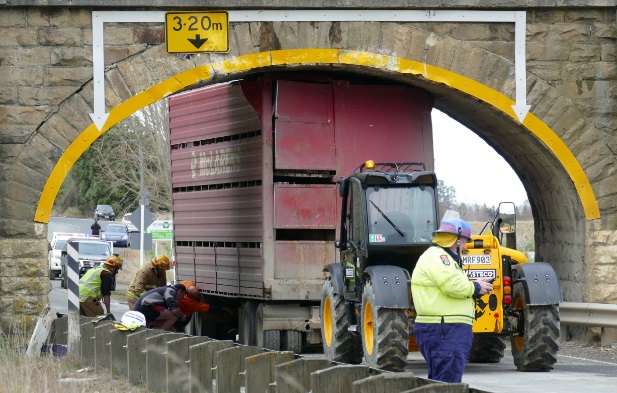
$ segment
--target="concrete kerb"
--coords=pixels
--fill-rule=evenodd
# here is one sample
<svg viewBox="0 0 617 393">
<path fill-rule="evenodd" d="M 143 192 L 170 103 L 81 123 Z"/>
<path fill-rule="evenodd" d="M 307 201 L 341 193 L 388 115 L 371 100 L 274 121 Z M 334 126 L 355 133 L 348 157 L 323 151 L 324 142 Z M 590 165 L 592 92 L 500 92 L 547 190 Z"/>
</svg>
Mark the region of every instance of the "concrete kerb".
<svg viewBox="0 0 617 393">
<path fill-rule="evenodd" d="M 146 340 L 147 338 L 162 334 L 160 330 L 147 329 L 136 333 L 129 334 L 127 337 L 127 370 L 129 382 L 135 385 L 146 383 L 146 357 L 147 353 L 146 346 Z"/>
<path fill-rule="evenodd" d="M 275 366 L 276 393 L 291 393 L 308 392 L 310 389 L 311 374 L 317 370 L 322 369 L 333 363 L 325 359 L 301 358 Z"/>
<path fill-rule="evenodd" d="M 245 358 L 245 393 L 251 393 L 276 392 L 275 383 L 276 379 L 275 368 L 278 364 L 289 362 L 294 360 L 295 356 L 294 352 L 267 352 Z"/>
<path fill-rule="evenodd" d="M 112 379 L 122 379 L 120 378 L 128 379 L 128 335 L 146 330 L 144 328 L 140 328 L 132 331 L 130 330 L 125 331 L 116 329 L 111 330 L 111 339 L 110 343 L 111 351 L 110 366 Z"/>
<path fill-rule="evenodd" d="M 111 364 L 111 335 L 112 331 L 116 330 L 112 324 L 103 324 L 100 326 L 95 326 L 94 330 L 95 342 L 94 346 L 95 350 L 95 359 L 94 366 L 96 371 L 101 371 L 110 370 Z"/>
<path fill-rule="evenodd" d="M 236 393 L 240 391 L 244 384 L 244 379 L 240 375 L 245 369 L 246 358 L 263 352 L 263 348 L 252 346 L 242 346 L 240 345 L 219 351 L 215 354 L 216 364 L 216 368 L 214 372 L 216 383 L 216 393 Z"/>
<path fill-rule="evenodd" d="M 190 368 L 189 383 L 191 393 L 214 393 L 213 384 L 213 370 L 216 366 L 216 355 L 219 351 L 230 348 L 234 346 L 234 342 L 229 340 L 224 341 L 210 341 L 200 344 L 194 345 L 189 348 L 189 364 Z"/>
<path fill-rule="evenodd" d="M 395 392 L 400 392 L 405 390 L 412 389 L 434 383 L 436 382 L 416 377 L 412 372 L 392 373 L 386 372 L 381 374 L 372 376 L 356 381 L 352 383 L 352 393 L 372 393 Z"/>
<path fill-rule="evenodd" d="M 165 333 L 158 329 L 159 334 L 152 337 L 147 338 L 145 347 L 146 349 L 146 386 L 149 392 L 163 392 L 166 390 L 167 378 L 167 342 L 186 336 L 182 333 Z"/>
<path fill-rule="evenodd" d="M 207 337 L 197 336 L 191 336 L 176 339 L 167 342 L 167 356 L 167 393 L 179 393 L 189 391 L 190 378 L 189 374 L 190 366 L 189 368 L 190 359 L 189 350 L 192 345 L 200 344 L 211 340 Z"/>
<path fill-rule="evenodd" d="M 95 328 L 107 325 L 111 325 L 113 322 L 109 320 L 100 321 L 99 323 L 95 324 L 91 321 L 98 319 L 94 317 L 80 317 L 80 334 L 79 334 L 81 361 L 82 365 L 86 367 L 92 367 L 95 365 L 96 343 Z"/>
<path fill-rule="evenodd" d="M 351 391 L 353 382 L 363 379 L 381 372 L 361 365 L 338 365 L 313 372 L 310 376 L 310 381 L 311 391 L 323 393 L 347 393 Z"/>
</svg>

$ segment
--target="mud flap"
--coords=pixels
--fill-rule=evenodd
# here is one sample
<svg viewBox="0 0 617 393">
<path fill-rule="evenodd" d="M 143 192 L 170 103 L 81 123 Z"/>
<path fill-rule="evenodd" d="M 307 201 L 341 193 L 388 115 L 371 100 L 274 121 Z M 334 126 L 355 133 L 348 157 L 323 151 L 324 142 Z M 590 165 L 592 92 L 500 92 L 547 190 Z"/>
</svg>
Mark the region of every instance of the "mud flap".
<svg viewBox="0 0 617 393">
<path fill-rule="evenodd" d="M 559 304 L 562 300 L 562 296 L 559 281 L 553 269 L 548 263 L 538 262 L 522 264 L 514 266 L 518 273 L 518 277 L 517 282 L 522 282 L 524 288 L 526 299 L 529 305 L 544 305 Z"/>
<path fill-rule="evenodd" d="M 410 275 L 407 270 L 396 266 L 371 266 L 364 270 L 364 276 L 370 278 L 373 288 L 375 296 L 375 305 L 381 307 L 405 309 L 410 308 Z"/>
</svg>

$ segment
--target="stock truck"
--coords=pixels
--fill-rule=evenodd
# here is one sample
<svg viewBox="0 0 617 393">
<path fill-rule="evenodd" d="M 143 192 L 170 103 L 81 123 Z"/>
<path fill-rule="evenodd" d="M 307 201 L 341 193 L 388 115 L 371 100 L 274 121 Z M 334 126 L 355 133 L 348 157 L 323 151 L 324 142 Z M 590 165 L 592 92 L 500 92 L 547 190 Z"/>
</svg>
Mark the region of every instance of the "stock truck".
<svg viewBox="0 0 617 393">
<path fill-rule="evenodd" d="M 380 162 L 422 162 L 426 171 L 434 170 L 431 113 L 435 97 L 418 88 L 344 74 L 324 74 L 299 71 L 295 73 L 267 73 L 176 94 L 168 98 L 175 253 L 178 280 L 195 281 L 204 300 L 221 303 L 238 311 L 234 315 L 216 316 L 195 313 L 191 328 L 194 333 L 216 338 L 237 339 L 242 343 L 277 350 L 301 351 L 305 346 L 321 346 L 320 300 L 327 266 L 339 261 L 340 256 L 333 244 L 340 237 L 341 209 L 337 180 L 347 175 L 368 159 Z M 424 227 L 435 227 L 436 215 L 427 215 Z"/>
</svg>

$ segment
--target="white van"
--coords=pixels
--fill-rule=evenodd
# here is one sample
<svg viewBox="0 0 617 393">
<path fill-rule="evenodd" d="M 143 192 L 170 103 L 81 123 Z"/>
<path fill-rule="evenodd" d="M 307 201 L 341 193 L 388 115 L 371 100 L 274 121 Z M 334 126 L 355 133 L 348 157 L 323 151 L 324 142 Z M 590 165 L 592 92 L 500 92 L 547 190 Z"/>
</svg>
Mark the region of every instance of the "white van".
<svg viewBox="0 0 617 393">
<path fill-rule="evenodd" d="M 61 252 L 65 245 L 68 239 L 73 238 L 82 238 L 87 236 L 82 233 L 76 233 L 54 232 L 50 244 L 51 249 L 49 251 L 48 255 L 49 275 L 49 279 L 53 280 L 60 276 L 61 272 Z"/>
</svg>

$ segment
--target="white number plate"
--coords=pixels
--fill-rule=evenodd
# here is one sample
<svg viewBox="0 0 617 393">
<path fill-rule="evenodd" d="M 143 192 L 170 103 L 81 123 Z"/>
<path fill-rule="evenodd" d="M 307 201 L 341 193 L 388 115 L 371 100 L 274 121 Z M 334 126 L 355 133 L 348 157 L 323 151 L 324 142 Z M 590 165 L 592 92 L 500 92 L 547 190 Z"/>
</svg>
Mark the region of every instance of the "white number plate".
<svg viewBox="0 0 617 393">
<path fill-rule="evenodd" d="M 463 255 L 462 257 L 462 261 L 464 265 L 487 265 L 491 264 L 491 255 Z"/>
<path fill-rule="evenodd" d="M 469 270 L 468 273 L 470 279 L 489 278 L 495 278 L 496 276 L 495 270 Z"/>
</svg>

